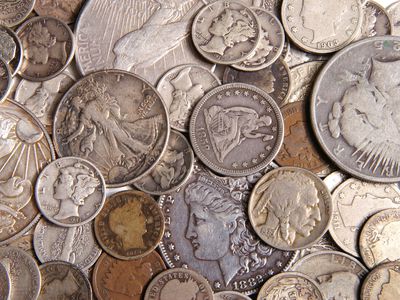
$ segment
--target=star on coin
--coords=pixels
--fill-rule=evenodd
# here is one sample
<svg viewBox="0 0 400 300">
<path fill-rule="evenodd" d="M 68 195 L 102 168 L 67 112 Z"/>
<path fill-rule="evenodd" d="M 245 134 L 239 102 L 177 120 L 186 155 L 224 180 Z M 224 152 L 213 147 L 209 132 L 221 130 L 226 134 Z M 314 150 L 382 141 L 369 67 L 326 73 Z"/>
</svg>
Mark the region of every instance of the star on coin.
<svg viewBox="0 0 400 300">
<path fill-rule="evenodd" d="M 168 231 L 166 231 L 164 235 L 166 238 L 170 238 L 171 237 L 171 233 Z"/>
<path fill-rule="evenodd" d="M 230 91 L 226 91 L 225 94 L 227 97 L 231 96 L 231 92 Z"/>
<path fill-rule="evenodd" d="M 270 151 L 272 149 L 271 146 L 268 145 L 268 146 L 264 148 L 268 151 Z"/>
<path fill-rule="evenodd" d="M 259 159 L 255 158 L 253 160 L 252 158 L 252 163 L 255 164 L 257 164 L 258 160 Z"/>
<path fill-rule="evenodd" d="M 218 94 L 217 97 L 218 100 L 221 100 L 223 96 L 220 94 Z"/>
<path fill-rule="evenodd" d="M 175 245 L 172 243 L 171 242 L 168 246 L 169 250 L 172 251 L 175 249 Z"/>
<path fill-rule="evenodd" d="M 235 161 L 232 165 L 233 168 L 237 168 L 238 166 L 238 165 Z"/>
<path fill-rule="evenodd" d="M 251 97 L 255 100 L 258 100 L 258 95 L 254 95 Z"/>
<path fill-rule="evenodd" d="M 234 94 L 237 96 L 238 96 L 242 93 L 238 90 L 235 90 Z"/>
<path fill-rule="evenodd" d="M 268 274 L 272 276 L 273 274 L 274 276 L 274 272 L 271 268 L 268 272 Z"/>
<path fill-rule="evenodd" d="M 174 259 L 175 261 L 179 261 L 180 260 L 180 256 L 176 254 L 174 257 Z"/>
<path fill-rule="evenodd" d="M 262 159 L 263 159 L 267 156 L 263 153 L 262 153 L 258 155 L 260 156 L 259 157 Z M 269 147 L 269 146 L 268 145 L 268 147 Z"/>
<path fill-rule="evenodd" d="M 269 106 L 267 109 L 267 112 L 272 112 L 272 110 Z"/>
<path fill-rule="evenodd" d="M 218 281 L 217 280 L 214 284 L 214 286 L 216 289 L 220 289 L 221 287 L 221 283 Z"/>
<path fill-rule="evenodd" d="M 277 131 L 277 127 L 275 126 L 273 126 L 272 129 L 273 132 L 276 132 Z"/>
<path fill-rule="evenodd" d="M 249 92 L 248 91 L 244 91 L 243 95 L 246 97 L 250 96 L 249 95 Z"/>
</svg>

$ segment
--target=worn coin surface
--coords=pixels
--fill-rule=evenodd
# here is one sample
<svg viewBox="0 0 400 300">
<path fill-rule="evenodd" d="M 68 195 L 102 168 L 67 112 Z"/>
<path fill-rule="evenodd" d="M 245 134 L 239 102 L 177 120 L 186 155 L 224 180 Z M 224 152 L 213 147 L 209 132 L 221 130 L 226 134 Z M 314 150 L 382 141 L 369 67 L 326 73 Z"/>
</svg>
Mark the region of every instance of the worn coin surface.
<svg viewBox="0 0 400 300">
<path fill-rule="evenodd" d="M 104 253 L 100 257 L 95 266 L 92 279 L 94 293 L 99 300 L 123 300 L 121 299 L 141 300 L 147 286 L 151 279 L 158 274 L 166 269 L 166 268 L 162 259 L 156 251 L 152 251 L 150 254 L 138 259 L 126 261 L 117 259 Z M 180 293 L 180 290 L 176 289 L 176 293 Z"/>
<path fill-rule="evenodd" d="M 335 171 L 331 173 L 323 179 L 324 184 L 325 184 L 331 193 L 332 194 L 335 189 L 346 180 L 348 179 L 348 175 L 344 173 L 337 171 Z"/>
<path fill-rule="evenodd" d="M 288 65 L 291 69 L 297 66 L 308 62 L 319 61 L 325 61 L 329 59 L 331 55 L 326 55 L 328 54 L 323 55 L 319 55 L 307 52 L 304 51 L 300 49 L 293 44 L 290 44 L 290 46 L 284 59 L 284 60 Z"/>
<path fill-rule="evenodd" d="M 218 0 L 210 3 L 198 12 L 193 22 L 192 29 L 192 36 L 193 42 L 196 48 L 203 57 L 212 62 L 220 64 L 232 64 L 239 63 L 254 56 L 255 51 L 263 35 L 263 31 L 256 13 L 241 2 Z"/>
<path fill-rule="evenodd" d="M 299 250 L 294 261 L 294 263 L 295 263 L 300 260 L 304 257 L 316 252 L 327 251 L 340 251 L 340 249 L 335 243 L 329 233 L 330 232 L 326 232 L 322 238 L 312 245 L 306 248 Z"/>
<path fill-rule="evenodd" d="M 230 176 L 245 176 L 259 171 L 267 166 L 276 155 L 282 145 L 283 137 L 283 119 L 279 108 L 270 96 L 258 88 L 247 84 L 239 83 L 231 83 L 214 89 L 203 97 L 193 111 L 190 124 L 190 137 L 195 153 L 205 165 L 216 172 Z"/>
<path fill-rule="evenodd" d="M 9 275 L 11 284 L 11 290 L 10 299 L 22 300 L 29 299 L 36 299 L 38 298 L 41 286 L 41 278 L 39 268 L 33 257 L 32 257 L 24 251 L 15 247 L 5 246 L 7 247 L 0 247 L 0 262 L 6 269 Z"/>
<path fill-rule="evenodd" d="M 22 43 L 23 49 L 23 61 L 19 73 L 24 78 L 33 81 L 45 81 L 55 77 L 63 71 L 70 63 L 74 55 L 75 49 L 75 37 L 68 25 L 58 19 L 47 16 L 42 17 L 35 17 L 28 20 L 17 29 L 17 34 Z"/>
<path fill-rule="evenodd" d="M 356 38 L 356 40 L 371 37 L 377 36 L 390 35 L 393 29 L 392 22 L 389 15 L 386 11 L 381 5 L 374 1 L 368 1 L 364 4 L 363 15 L 363 23 L 360 32 L 360 36 Z"/>
<path fill-rule="evenodd" d="M 94 233 L 93 222 L 90 222 L 83 225 L 70 228 L 61 227 L 53 224 L 43 219 L 41 219 L 36 226 L 34 234 L 33 244 L 36 255 L 41 263 L 58 260 L 71 263 L 84 270 L 92 266 L 96 261 L 102 252 L 95 238 Z"/>
<path fill-rule="evenodd" d="M 0 25 L 8 27 L 13 27 L 19 24 L 24 21 L 33 10 L 35 4 L 35 0 L 4 0 L 6 1 L 1 1 L 0 6 Z"/>
<path fill-rule="evenodd" d="M 265 92 L 281 107 L 285 103 L 291 89 L 291 86 L 293 82 L 290 76 L 290 72 L 289 68 L 282 58 L 280 58 L 270 66 L 264 69 L 252 72 L 247 72 L 234 69 L 230 67 L 226 67 L 223 77 L 223 83 L 231 83 L 240 82 L 253 85 L 259 88 Z"/>
<path fill-rule="evenodd" d="M 392 34 L 398 36 L 400 35 L 400 1 L 396 1 L 389 6 L 388 6 L 386 10 L 389 15 L 391 22 L 393 26 L 392 30 Z"/>
<path fill-rule="evenodd" d="M 0 103 L 4 101 L 9 93 L 11 88 L 12 81 L 12 77 L 11 70 L 9 66 L 4 60 L 4 59 L 0 57 Z"/>
<path fill-rule="evenodd" d="M 314 280 L 324 296 L 324 299 L 338 299 L 355 300 L 359 299 L 359 295 L 362 282 L 368 271 L 361 263 L 351 256 L 337 251 L 321 251 L 307 255 L 297 262 L 291 267 L 291 271 L 299 272 L 308 276 Z"/>
<path fill-rule="evenodd" d="M 345 251 L 356 257 L 359 257 L 358 237 L 362 226 L 369 217 L 382 210 L 390 208 L 400 208 L 400 193 L 396 185 L 386 184 L 379 184 L 369 183 L 352 178 L 347 180 L 337 187 L 332 195 L 333 203 L 333 218 L 329 230 L 336 243 Z"/>
<path fill-rule="evenodd" d="M 294 43 L 304 50 L 315 53 L 331 53 L 341 49 L 353 41 L 359 32 L 363 22 L 362 13 L 363 8 L 360 0 L 306 0 L 302 1 L 292 0 L 283 0 L 282 5 L 282 17 L 283 25 L 288 35 Z"/>
<path fill-rule="evenodd" d="M 108 253 L 116 258 L 125 260 L 136 259 L 147 255 L 156 248 L 163 235 L 165 226 L 163 213 L 153 198 L 147 194 L 137 191 L 124 191 L 114 194 L 108 198 L 102 210 L 95 220 L 95 234 L 98 241 L 102 248 Z"/>
<path fill-rule="evenodd" d="M 0 57 L 8 64 L 9 64 L 12 75 L 13 76 L 18 72 L 20 67 L 22 63 L 22 54 L 23 56 L 22 44 L 19 38 L 14 31 L 4 26 L 0 26 Z"/>
<path fill-rule="evenodd" d="M 400 182 L 400 157 L 398 157 L 398 146 L 400 142 L 400 122 L 398 77 L 396 75 L 399 69 L 400 61 L 400 51 L 398 51 L 399 37 L 388 36 L 365 39 L 351 45 L 337 54 L 324 66 L 315 83 L 311 101 L 311 114 L 312 126 L 323 149 L 336 164 L 340 168 L 356 177 L 369 181 L 382 182 Z M 336 81 L 341 84 L 331 84 Z"/>
<path fill-rule="evenodd" d="M 92 300 L 92 289 L 89 281 L 82 271 L 77 267 L 69 263 L 60 261 L 43 263 L 40 267 L 40 272 L 42 279 L 42 284 L 39 299 L 43 300 L 64 299 L 69 299 Z"/>
<path fill-rule="evenodd" d="M 177 130 L 185 132 L 189 130 L 190 117 L 193 109 L 200 99 L 208 92 L 212 89 L 220 85 L 220 81 L 216 75 L 207 68 L 200 65 L 189 64 L 176 67 L 168 71 L 159 81 L 157 85 L 157 89 L 162 97 L 169 112 L 169 118 L 171 127 Z"/>
<path fill-rule="evenodd" d="M 10 296 L 11 292 L 11 281 L 9 272 L 1 262 L 0 260 L 0 298 L 6 300 L 8 300 Z"/>
<path fill-rule="evenodd" d="M 251 298 L 241 293 L 232 291 L 226 291 L 222 292 L 219 292 L 214 294 L 214 300 L 251 300 Z"/>
<path fill-rule="evenodd" d="M 106 198 L 105 189 L 105 182 L 99 170 L 91 163 L 84 159 L 76 157 L 64 157 L 56 160 L 45 167 L 40 174 L 36 182 L 35 191 L 36 202 L 41 213 L 46 218 L 51 222 L 62 227 L 73 227 L 82 225 L 94 219 L 103 207 Z"/>
<path fill-rule="evenodd" d="M 176 131 L 171 131 L 167 148 L 163 155 L 158 163 L 150 173 L 135 183 L 135 187 L 149 194 L 159 195 L 172 192 L 184 184 L 189 178 L 193 168 L 194 160 L 194 155 L 190 144 L 184 135 Z"/>
<path fill-rule="evenodd" d="M 52 0 L 36 0 L 34 8 L 35 12 L 40 16 L 51 16 L 59 19 L 69 24 L 74 22 L 81 8 L 85 1 L 86 0 L 70 0 L 66 1 Z"/>
<path fill-rule="evenodd" d="M 53 128 L 53 137 L 56 149 L 60 156 L 75 156 L 84 158 L 90 161 L 100 170 L 104 177 L 108 187 L 119 187 L 129 184 L 150 172 L 160 159 L 167 146 L 169 131 L 168 113 L 160 95 L 148 82 L 131 73 L 117 70 L 110 70 L 97 72 L 85 77 L 76 83 L 63 97 L 55 113 Z"/>
<path fill-rule="evenodd" d="M 156 276 L 150 283 L 147 288 L 144 296 L 144 300 L 164 300 L 176 298 L 178 290 L 179 296 L 183 299 L 210 300 L 214 300 L 212 290 L 209 284 L 205 278 L 199 274 L 191 270 L 183 268 L 174 268 L 163 272 Z"/>
</svg>

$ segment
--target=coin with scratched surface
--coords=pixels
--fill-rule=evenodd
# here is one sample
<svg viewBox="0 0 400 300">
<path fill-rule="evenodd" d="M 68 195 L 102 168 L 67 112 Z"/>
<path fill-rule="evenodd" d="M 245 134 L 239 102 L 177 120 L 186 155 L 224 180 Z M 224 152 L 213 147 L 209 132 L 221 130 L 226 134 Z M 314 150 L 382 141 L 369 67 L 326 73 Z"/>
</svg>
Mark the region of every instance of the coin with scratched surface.
<svg viewBox="0 0 400 300">
<path fill-rule="evenodd" d="M 51 16 L 59 19 L 69 24 L 74 22 L 79 12 L 85 1 L 86 0 L 70 0 L 66 1 L 50 0 L 36 0 L 34 8 L 35 12 L 40 16 Z"/>
<path fill-rule="evenodd" d="M 96 263 L 92 279 L 94 293 L 99 300 L 129 300 L 141 300 L 147 286 L 154 276 L 167 269 L 166 268 L 162 259 L 156 251 L 152 251 L 150 254 L 138 259 L 126 261 L 117 259 L 104 253 L 102 255 Z M 176 293 L 180 293 L 180 290 L 176 290 Z"/>
<path fill-rule="evenodd" d="M 5 1 L 1 1 L 0 6 L 0 25 L 9 27 L 13 27 L 19 24 L 25 20 L 32 11 L 34 7 L 35 0 L 7 0 Z"/>
<path fill-rule="evenodd" d="M 0 57 L 0 103 L 4 101 L 9 93 L 11 88 L 12 80 L 12 76 L 11 71 L 9 65 L 5 62 L 3 58 Z"/>
<path fill-rule="evenodd" d="M 22 63 L 22 54 L 23 56 L 22 44 L 19 38 L 14 31 L 4 26 L 0 26 L 0 57 L 3 58 L 6 63 L 9 64 L 12 75 L 13 77 L 18 72 L 20 67 Z"/>
<path fill-rule="evenodd" d="M 9 272 L 1 262 L 0 260 L 0 299 L 7 300 L 9 299 L 11 292 L 11 281 L 10 277 Z"/>
<path fill-rule="evenodd" d="M 160 95 L 150 84 L 134 74 L 116 70 L 109 70 L 96 72 L 85 77 L 79 81 L 65 94 L 60 103 L 55 114 L 53 126 L 53 137 L 56 149 L 60 156 L 76 156 L 89 160 L 101 171 L 108 187 L 119 187 L 129 184 L 150 172 L 160 159 L 167 146 L 169 131 L 168 113 Z"/>
<path fill-rule="evenodd" d="M 164 232 L 164 216 L 156 201 L 150 195 L 137 191 L 125 191 L 114 194 L 108 198 L 102 210 L 95 220 L 95 234 L 99 243 L 104 250 L 111 255 L 117 258 L 125 260 L 136 259 L 145 256 L 155 249 L 160 241 Z"/>
</svg>

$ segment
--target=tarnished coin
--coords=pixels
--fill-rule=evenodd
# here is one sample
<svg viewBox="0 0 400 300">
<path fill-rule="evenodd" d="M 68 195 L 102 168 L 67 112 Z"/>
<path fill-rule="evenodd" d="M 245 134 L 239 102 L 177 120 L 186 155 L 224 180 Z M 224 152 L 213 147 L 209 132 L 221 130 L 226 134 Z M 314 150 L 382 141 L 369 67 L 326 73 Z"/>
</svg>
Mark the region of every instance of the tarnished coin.
<svg viewBox="0 0 400 300">
<path fill-rule="evenodd" d="M 257 297 L 257 300 L 267 300 L 284 299 L 307 300 L 313 299 L 314 300 L 324 300 L 323 296 L 316 283 L 309 277 L 303 274 L 295 272 L 286 272 L 274 276 L 265 283 L 261 289 Z"/>
<path fill-rule="evenodd" d="M 35 229 L 33 243 L 36 255 L 42 264 L 43 263 L 57 260 L 71 263 L 84 270 L 90 268 L 96 261 L 102 252 L 95 238 L 94 233 L 93 222 L 90 222 L 83 225 L 70 228 L 61 227 L 53 224 L 41 218 Z"/>
<path fill-rule="evenodd" d="M 252 6 L 255 7 L 264 9 L 273 14 L 279 18 L 280 18 L 281 5 L 282 1 L 283 0 L 240 0 L 242 3 L 250 7 Z M 217 0 L 203 0 L 204 2 L 208 4 Z"/>
<path fill-rule="evenodd" d="M 400 240 L 398 235 L 400 227 L 400 208 L 395 209 L 388 209 L 377 213 L 370 217 L 364 225 L 360 233 L 359 240 L 360 253 L 363 260 L 367 267 L 371 269 L 383 263 L 398 261 L 400 261 Z"/>
<path fill-rule="evenodd" d="M 330 174 L 323 179 L 324 184 L 326 185 L 328 189 L 331 193 L 332 194 L 335 189 L 346 180 L 348 179 L 348 175 L 344 173 L 337 171 L 335 171 Z"/>
<path fill-rule="evenodd" d="M 254 52 L 245 60 L 237 64 L 232 65 L 234 68 L 245 71 L 255 71 L 266 68 L 275 62 L 281 55 L 284 47 L 285 35 L 284 30 L 278 18 L 267 10 L 256 7 L 251 7 L 251 8 L 257 16 L 261 27 L 261 38 Z"/>
<path fill-rule="evenodd" d="M 390 18 L 384 7 L 374 1 L 369 0 L 364 4 L 363 13 L 363 23 L 361 28 L 360 35 L 356 40 L 371 37 L 377 36 L 390 35 L 392 31 L 393 26 Z"/>
<path fill-rule="evenodd" d="M 329 230 L 336 243 L 345 251 L 356 257 L 359 257 L 358 242 L 359 234 L 364 223 L 369 217 L 382 210 L 390 208 L 400 208 L 400 192 L 396 185 L 384 184 L 377 184 L 360 181 L 356 179 L 352 178 L 346 181 L 336 188 L 332 196 L 333 202 L 333 218 Z"/>
<path fill-rule="evenodd" d="M 15 247 L 5 246 L 7 247 L 0 247 L 0 262 L 6 269 L 9 275 L 11 284 L 11 290 L 10 299 L 16 300 L 35 299 L 39 296 L 41 285 L 41 278 L 39 268 L 34 259 L 24 251 Z"/>
<path fill-rule="evenodd" d="M 323 149 L 336 164 L 340 168 L 356 177 L 369 181 L 382 182 L 400 182 L 400 158 L 398 154 L 398 146 L 400 142 L 399 79 L 396 75 L 399 71 L 400 62 L 399 37 L 385 36 L 366 39 L 351 45 L 337 54 L 328 62 L 320 73 L 315 83 L 311 103 L 311 112 L 312 126 Z M 336 81 L 340 84 L 331 84 Z"/>
<path fill-rule="evenodd" d="M 14 31 L 4 26 L 0 26 L 0 57 L 9 65 L 13 77 L 18 72 L 20 67 L 22 63 L 22 57 L 23 53 L 22 44 L 19 38 Z"/>
<path fill-rule="evenodd" d="M 386 10 L 389 15 L 393 26 L 392 31 L 392 35 L 400 36 L 400 1 L 396 1 L 389 6 L 388 6 Z"/>
<path fill-rule="evenodd" d="M 11 281 L 10 277 L 9 272 L 1 262 L 0 260 L 0 299 L 7 300 L 9 300 L 9 298 L 11 294 Z"/>
<path fill-rule="evenodd" d="M 368 275 L 364 281 L 362 286 L 360 300 L 389 300 L 400 299 L 400 263 L 395 262 L 391 263 L 383 264 L 373 269 Z"/>
<path fill-rule="evenodd" d="M 316 252 L 327 251 L 340 251 L 340 249 L 333 240 L 329 233 L 330 232 L 326 232 L 322 238 L 312 245 L 306 248 L 300 250 L 295 259 L 293 263 L 295 263 L 300 260 L 304 257 Z"/>
<path fill-rule="evenodd" d="M 214 300 L 251 300 L 251 298 L 241 293 L 232 291 L 226 291 L 222 292 L 219 292 L 214 294 Z"/>
<path fill-rule="evenodd" d="M 259 88 L 268 94 L 281 107 L 285 102 L 288 96 L 293 82 L 290 76 L 290 71 L 288 65 L 281 59 L 279 59 L 270 66 L 264 69 L 258 71 L 252 72 L 239 71 L 230 67 L 226 67 L 223 77 L 223 83 L 231 83 L 240 82 L 253 85 Z"/>
<path fill-rule="evenodd" d="M 23 235 L 15 239 L 13 239 L 6 244 L 7 246 L 11 246 L 19 248 L 23 250 L 36 260 L 37 259 L 36 255 L 34 251 L 33 243 L 33 239 L 34 227 L 32 227 Z"/>
<path fill-rule="evenodd" d="M 23 60 L 19 73 L 23 78 L 33 81 L 45 81 L 55 77 L 63 71 L 69 64 L 74 56 L 75 46 L 75 38 L 70 28 L 63 22 L 53 17 L 45 16 L 43 17 L 35 17 L 28 20 L 17 29 L 17 34 L 21 40 L 24 51 Z"/>
<path fill-rule="evenodd" d="M 53 128 L 53 137 L 56 149 L 60 156 L 75 156 L 85 158 L 94 164 L 102 172 L 108 187 L 119 187 L 129 184 L 151 172 L 152 168 L 157 164 L 166 148 L 169 135 L 168 113 L 160 95 L 150 84 L 134 74 L 116 70 L 109 70 L 97 72 L 85 77 L 76 83 L 64 96 L 59 105 L 55 114 Z"/>
<path fill-rule="evenodd" d="M 217 177 L 200 165 L 195 164 L 194 170 L 186 185 L 179 190 L 171 194 L 161 196 L 159 203 L 167 220 L 165 232 L 160 246 L 161 252 L 169 267 L 187 267 L 196 271 L 206 277 L 215 292 L 232 290 L 247 294 L 255 293 L 266 279 L 277 273 L 287 269 L 295 254 L 294 252 L 280 251 L 265 244 L 256 236 L 249 223 L 246 211 L 253 178 L 245 178 Z"/>
<path fill-rule="evenodd" d="M 156 248 L 162 237 L 165 227 L 163 214 L 156 202 L 152 197 L 142 192 L 136 191 L 124 191 L 115 194 L 109 197 L 100 213 L 95 220 L 95 232 L 98 242 L 105 251 L 114 257 L 125 260 L 136 259 L 147 255 Z"/>
<path fill-rule="evenodd" d="M 86 0 L 70 0 L 66 1 L 52 0 L 36 0 L 34 8 L 35 12 L 40 16 L 51 16 L 59 19 L 69 24 L 74 22 L 81 8 L 85 1 Z"/>
<path fill-rule="evenodd" d="M 209 284 L 205 278 L 199 274 L 191 270 L 183 268 L 174 268 L 163 272 L 156 276 L 150 283 L 147 288 L 144 296 L 144 300 L 164 300 L 175 299 L 178 294 L 181 299 L 212 300 L 213 300 L 213 293 Z"/>
<path fill-rule="evenodd" d="M 82 225 L 94 219 L 103 207 L 106 198 L 105 189 L 105 182 L 100 172 L 93 164 L 86 160 L 75 157 L 64 157 L 56 160 L 45 167 L 38 177 L 35 188 L 35 194 L 36 202 L 40 211 L 50 222 L 63 227 L 73 227 Z"/>
<path fill-rule="evenodd" d="M 92 300 L 92 289 L 89 281 L 84 274 L 78 267 L 66 262 L 55 261 L 53 262 L 48 262 L 40 266 L 40 272 L 42 279 L 42 284 L 39 299 L 42 300 L 69 299 Z"/>
<path fill-rule="evenodd" d="M 279 249 L 286 250 L 294 250 L 308 247 L 320 239 L 327 230 L 332 218 L 332 199 L 328 189 L 319 177 L 304 169 L 292 167 L 283 167 L 274 170 L 263 176 L 257 183 L 252 192 L 249 203 L 248 212 L 251 223 L 258 236 L 268 244 Z"/>
<path fill-rule="evenodd" d="M 189 177 L 192 171 L 194 162 L 194 155 L 191 147 L 185 136 L 180 133 L 172 130 L 171 132 L 167 148 L 157 165 L 153 169 L 150 174 L 135 182 L 135 187 L 149 194 L 159 195 L 172 192 L 177 189 L 185 183 Z"/>
<path fill-rule="evenodd" d="M 5 0 L 0 2 L 0 25 L 8 27 L 13 27 L 19 24 L 24 21 L 33 10 L 35 4 L 35 0 Z"/>
<path fill-rule="evenodd" d="M 355 300 L 359 299 L 359 295 L 362 282 L 368 271 L 361 263 L 351 256 L 337 251 L 321 251 L 307 255 L 297 262 L 291 267 L 291 271 L 299 272 L 308 276 L 314 280 L 324 296 L 324 299 L 338 299 Z"/>
<path fill-rule="evenodd" d="M 162 97 L 169 112 L 170 125 L 174 129 L 185 132 L 189 130 L 190 117 L 193 109 L 200 99 L 208 92 L 212 89 L 220 85 L 220 81 L 217 76 L 208 69 L 202 66 L 193 64 L 191 65 L 182 65 L 174 68 L 167 72 L 159 81 L 157 85 L 157 89 Z"/>
<path fill-rule="evenodd" d="M 11 88 L 12 80 L 12 76 L 11 71 L 8 64 L 0 57 L 0 103 L 4 101 L 9 93 Z"/>
<path fill-rule="evenodd" d="M 253 56 L 254 53 L 263 34 L 258 18 L 255 12 L 240 2 L 232 1 L 217 0 L 210 3 L 197 13 L 192 26 L 192 36 L 193 42 L 196 48 L 203 57 L 212 62 L 220 64 L 232 64 L 239 63 Z"/>
<path fill-rule="evenodd" d="M 117 259 L 104 253 L 102 255 L 96 263 L 93 273 L 93 289 L 98 300 L 129 300 L 141 300 L 147 286 L 151 279 L 158 274 L 166 269 L 163 261 L 156 251 L 152 251 L 150 254 L 142 258 L 126 261 Z M 178 295 L 181 291 L 180 289 L 175 291 Z"/>
<path fill-rule="evenodd" d="M 359 32 L 362 25 L 363 20 L 362 16 L 363 8 L 360 0 L 306 0 L 302 1 L 292 0 L 283 0 L 282 5 L 282 21 L 286 32 L 293 42 L 301 48 L 314 53 L 331 53 L 341 49 L 353 41 Z"/>
<path fill-rule="evenodd" d="M 36 180 L 39 173 L 49 162 L 55 158 L 54 150 L 49 137 L 40 123 L 32 114 L 23 108 L 20 104 L 8 100 L 0 104 L 0 245 L 7 243 L 12 239 L 16 239 L 27 231 L 39 219 L 39 212 L 36 206 L 33 193 Z"/>
<path fill-rule="evenodd" d="M 307 52 L 304 51 L 300 49 L 293 44 L 290 44 L 290 46 L 284 59 L 284 60 L 288 65 L 291 69 L 299 65 L 309 62 L 320 61 L 325 61 L 327 60 L 332 56 L 327 54 L 323 55 L 321 54 L 319 55 Z"/>
<path fill-rule="evenodd" d="M 190 129 L 190 137 L 195 153 L 205 165 L 216 172 L 230 176 L 245 176 L 259 171 L 266 167 L 274 158 L 282 145 L 283 137 L 283 119 L 278 106 L 268 94 L 253 86 L 241 83 L 231 83 L 214 89 L 203 97 L 194 110 L 191 118 Z"/>
</svg>

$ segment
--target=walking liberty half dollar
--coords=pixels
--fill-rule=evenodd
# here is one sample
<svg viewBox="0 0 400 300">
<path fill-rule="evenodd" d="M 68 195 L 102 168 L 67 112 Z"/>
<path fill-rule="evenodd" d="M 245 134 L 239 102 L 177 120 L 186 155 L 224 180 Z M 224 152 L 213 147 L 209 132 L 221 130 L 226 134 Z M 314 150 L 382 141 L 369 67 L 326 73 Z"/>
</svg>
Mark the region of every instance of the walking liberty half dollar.
<svg viewBox="0 0 400 300">
<path fill-rule="evenodd" d="M 311 112 L 312 126 L 323 149 L 336 164 L 340 168 L 356 177 L 369 181 L 382 182 L 400 182 L 400 157 L 398 153 L 400 142 L 400 70 L 400 37 L 385 36 L 362 40 L 347 47 L 333 57 L 325 66 L 315 83 L 311 103 Z"/>
</svg>

